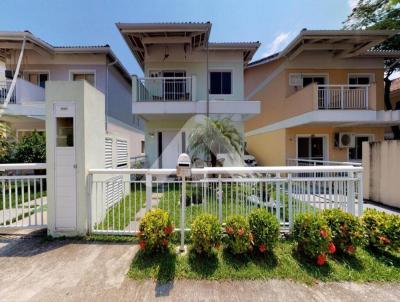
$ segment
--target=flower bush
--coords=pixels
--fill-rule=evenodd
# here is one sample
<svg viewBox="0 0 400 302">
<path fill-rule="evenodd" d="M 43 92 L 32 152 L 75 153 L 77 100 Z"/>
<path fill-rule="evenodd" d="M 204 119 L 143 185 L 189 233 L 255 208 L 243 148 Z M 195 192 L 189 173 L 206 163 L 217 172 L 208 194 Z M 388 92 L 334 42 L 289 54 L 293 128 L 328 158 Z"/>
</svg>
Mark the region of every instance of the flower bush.
<svg viewBox="0 0 400 302">
<path fill-rule="evenodd" d="M 265 209 L 258 208 L 251 212 L 248 217 L 250 231 L 253 236 L 253 244 L 256 250 L 262 253 L 271 252 L 276 244 L 279 238 L 279 223 L 276 217 Z"/>
<path fill-rule="evenodd" d="M 362 222 L 365 229 L 368 240 L 368 244 L 372 247 L 384 250 L 389 250 L 398 251 L 400 248 L 400 216 L 392 214 L 388 214 L 384 212 L 378 211 L 374 209 L 366 209 L 362 217 Z"/>
<path fill-rule="evenodd" d="M 317 265 L 324 265 L 327 260 L 327 253 L 329 253 L 330 249 L 333 250 L 333 246 L 331 244 L 331 232 L 326 222 L 320 214 L 302 214 L 295 219 L 293 230 L 293 236 L 297 244 L 298 251 L 310 260 L 315 260 Z"/>
<path fill-rule="evenodd" d="M 165 251 L 168 247 L 169 243 L 171 239 L 174 228 L 170 219 L 169 213 L 161 209 L 152 209 L 146 213 L 142 219 L 140 224 L 139 231 L 140 231 L 138 235 L 140 248 L 147 253 L 152 253 L 160 251 Z"/>
<path fill-rule="evenodd" d="M 253 237 L 250 231 L 249 224 L 245 217 L 241 215 L 233 215 L 228 218 L 226 224 L 225 230 L 226 234 L 226 244 L 228 249 L 235 255 L 240 254 L 244 254 L 248 252 L 248 251 L 252 249 L 252 245 Z"/>
<path fill-rule="evenodd" d="M 208 255 L 212 254 L 214 248 L 218 248 L 220 246 L 222 238 L 221 235 L 221 225 L 216 217 L 212 215 L 208 214 L 202 214 L 197 217 L 192 223 L 191 228 L 191 237 L 193 248 L 198 254 L 204 254 Z"/>
<path fill-rule="evenodd" d="M 331 243 L 330 248 L 330 253 L 338 252 L 341 253 L 354 254 L 357 247 L 365 244 L 365 234 L 364 229 L 359 218 L 351 214 L 339 209 L 327 209 L 322 212 L 322 216 L 326 221 L 330 229 L 333 243 Z"/>
</svg>

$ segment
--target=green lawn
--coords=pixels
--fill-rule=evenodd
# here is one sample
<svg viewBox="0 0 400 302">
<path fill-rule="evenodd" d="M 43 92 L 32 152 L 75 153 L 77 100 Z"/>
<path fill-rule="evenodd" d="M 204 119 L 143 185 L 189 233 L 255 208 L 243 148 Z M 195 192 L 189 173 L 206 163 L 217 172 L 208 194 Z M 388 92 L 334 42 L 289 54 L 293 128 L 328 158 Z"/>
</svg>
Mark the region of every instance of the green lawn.
<svg viewBox="0 0 400 302">
<path fill-rule="evenodd" d="M 145 189 L 139 190 L 139 188 L 134 188 L 136 189 L 112 207 L 108 209 L 103 221 L 95 226 L 95 229 L 102 230 L 110 229 L 115 230 L 124 230 L 128 226 L 131 221 L 134 221 L 135 215 L 138 212 L 145 206 L 146 202 L 146 194 Z"/>
<path fill-rule="evenodd" d="M 317 280 L 324 281 L 355 281 L 359 282 L 380 281 L 400 281 L 400 254 L 372 252 L 366 249 L 359 249 L 354 256 L 346 256 L 330 259 L 327 265 L 318 267 L 298 257 L 295 251 L 295 244 L 289 240 L 281 240 L 275 249 L 274 254 L 270 256 L 244 256 L 236 257 L 221 249 L 218 254 L 210 258 L 196 256 L 191 250 L 185 255 L 177 255 L 173 249 L 168 253 L 147 256 L 140 251 L 136 255 L 131 265 L 128 276 L 134 279 L 152 279 L 163 283 L 177 279 L 239 280 L 244 279 L 288 279 L 309 284 Z"/>
<path fill-rule="evenodd" d="M 30 194 L 28 194 L 28 184 L 26 180 L 25 180 L 22 188 L 20 179 L 17 183 L 17 192 L 15 192 L 16 185 L 14 181 L 11 181 L 11 185 L 7 180 L 4 184 L 0 181 L 0 210 L 7 209 L 15 209 L 18 203 L 18 207 L 22 207 L 22 202 L 28 203 L 28 196 L 30 197 L 31 207 L 35 207 L 33 200 L 35 199 L 35 190 L 34 181 L 30 179 Z M 42 185 L 43 193 L 42 197 L 40 194 L 40 183 L 38 180 L 36 183 L 36 193 L 37 205 L 40 205 L 40 198 L 46 196 L 47 192 L 46 191 L 46 184 L 44 179 Z"/>
</svg>

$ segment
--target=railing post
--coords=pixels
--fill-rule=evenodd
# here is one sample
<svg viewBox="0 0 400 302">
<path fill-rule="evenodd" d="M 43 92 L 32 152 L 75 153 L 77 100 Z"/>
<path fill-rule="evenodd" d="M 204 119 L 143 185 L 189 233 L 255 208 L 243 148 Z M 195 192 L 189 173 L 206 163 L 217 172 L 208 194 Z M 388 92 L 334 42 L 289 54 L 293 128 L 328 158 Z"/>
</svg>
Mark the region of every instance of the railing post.
<svg viewBox="0 0 400 302">
<path fill-rule="evenodd" d="M 133 102 L 137 102 L 138 100 L 138 92 L 140 88 L 137 86 L 139 86 L 138 83 L 138 79 L 136 75 L 132 75 L 132 100 Z"/>
<path fill-rule="evenodd" d="M 88 186 L 88 203 L 87 207 L 88 213 L 88 228 L 87 233 L 91 234 L 93 226 L 92 220 L 93 222 L 92 211 L 92 191 L 93 180 L 93 176 L 92 174 L 88 174 L 88 178 L 87 179 L 88 183 L 87 188 Z M 43 223 L 43 217 L 42 219 L 42 225 Z M 97 205 L 97 200 L 96 202 L 96 207 Z M 43 208 L 41 211 L 43 212 Z M 42 191 L 41 194 L 43 194 Z"/>
<path fill-rule="evenodd" d="M 369 86 L 366 86 L 365 89 L 365 93 L 366 91 L 365 96 L 365 109 L 368 109 L 369 93 Z"/>
<path fill-rule="evenodd" d="M 349 176 L 348 191 L 348 201 L 347 199 L 348 207 L 348 211 L 352 214 L 354 215 L 355 213 L 355 194 L 354 185 L 355 181 L 354 176 L 354 172 L 349 172 Z"/>
<path fill-rule="evenodd" d="M 222 225 L 222 187 L 221 174 L 219 174 L 218 185 L 218 196 L 219 212 L 219 221 Z"/>
<path fill-rule="evenodd" d="M 193 76 L 191 78 L 191 99 L 192 101 L 196 101 L 196 95 L 197 91 L 196 84 L 196 78 L 197 77 Z"/>
<path fill-rule="evenodd" d="M 345 86 L 341 85 L 341 108 L 344 109 L 344 87 Z"/>
<path fill-rule="evenodd" d="M 363 213 L 363 174 L 364 173 L 360 172 L 358 174 L 358 191 L 359 189 L 358 198 L 358 216 L 361 216 Z"/>
<path fill-rule="evenodd" d="M 292 187 L 292 175 L 290 172 L 288 175 L 288 190 L 289 208 L 289 229 L 292 229 L 293 225 L 293 210 Z"/>
<path fill-rule="evenodd" d="M 181 208 L 181 213 L 180 232 L 181 238 L 180 251 L 183 252 L 184 252 L 184 247 L 185 227 L 185 219 L 186 199 L 186 180 L 184 175 L 182 178 L 182 189 Z"/>
<path fill-rule="evenodd" d="M 152 174 L 148 173 L 146 173 L 146 212 L 150 210 L 151 208 L 152 183 Z"/>
<path fill-rule="evenodd" d="M 281 220 L 280 217 L 280 185 L 280 173 L 277 173 L 276 176 L 277 180 L 278 179 L 276 183 L 276 204 L 276 216 L 279 222 Z"/>
</svg>

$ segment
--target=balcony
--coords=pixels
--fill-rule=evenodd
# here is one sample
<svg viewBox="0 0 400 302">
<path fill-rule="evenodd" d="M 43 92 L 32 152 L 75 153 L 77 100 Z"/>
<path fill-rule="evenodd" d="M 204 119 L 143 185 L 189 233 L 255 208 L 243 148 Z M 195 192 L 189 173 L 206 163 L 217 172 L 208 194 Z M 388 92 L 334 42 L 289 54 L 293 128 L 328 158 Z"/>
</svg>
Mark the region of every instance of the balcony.
<svg viewBox="0 0 400 302">
<path fill-rule="evenodd" d="M 368 104 L 369 94 L 370 85 L 317 85 L 318 110 L 332 110 L 336 109 L 349 110 L 368 110 Z"/>
<path fill-rule="evenodd" d="M 138 78 L 137 95 L 137 101 L 141 102 L 178 101 L 195 101 L 195 77 L 148 77 L 144 78 Z"/>
<path fill-rule="evenodd" d="M 11 85 L 11 80 L 0 81 L 0 109 L 2 114 L 19 115 L 44 115 L 45 93 L 45 89 L 30 82 L 19 78 L 16 83 L 13 93 L 8 104 L 4 104 Z"/>
<path fill-rule="evenodd" d="M 203 92 L 207 91 L 207 87 L 196 87 L 196 77 L 152 77 L 138 78 L 133 75 L 132 82 L 132 94 L 133 100 L 132 113 L 141 115 L 148 119 L 159 119 L 162 114 L 162 118 L 173 118 L 182 117 L 187 118 L 194 115 L 201 114 L 212 114 L 223 115 L 225 114 L 242 116 L 241 119 L 249 117 L 260 112 L 260 102 L 256 101 L 247 101 L 243 99 L 233 100 L 214 100 L 198 99 L 197 92 Z"/>
</svg>

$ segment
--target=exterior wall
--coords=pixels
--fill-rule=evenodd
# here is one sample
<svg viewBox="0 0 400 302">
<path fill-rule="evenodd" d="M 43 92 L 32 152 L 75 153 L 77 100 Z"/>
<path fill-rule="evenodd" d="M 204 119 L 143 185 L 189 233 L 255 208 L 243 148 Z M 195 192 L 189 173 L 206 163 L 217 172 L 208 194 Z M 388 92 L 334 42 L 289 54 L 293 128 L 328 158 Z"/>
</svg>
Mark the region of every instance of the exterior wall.
<svg viewBox="0 0 400 302">
<path fill-rule="evenodd" d="M 370 143 L 363 143 L 363 160 L 364 176 L 363 180 L 364 198 L 376 201 L 391 206 L 400 208 L 400 191 L 398 187 L 398 181 L 400 177 L 400 141 L 390 140 L 392 141 L 386 141 Z"/>
<path fill-rule="evenodd" d="M 150 71 L 157 70 L 186 71 L 186 76 L 195 76 L 197 89 L 196 94 L 198 100 L 205 100 L 207 96 L 207 76 L 206 53 L 205 51 L 194 50 L 190 53 L 185 53 L 182 46 L 170 46 L 168 48 L 168 58 L 164 60 L 166 50 L 165 46 L 156 47 L 152 46 L 149 56 L 146 57 L 145 66 L 145 75 L 148 76 Z M 241 51 L 214 51 L 210 50 L 208 59 L 209 63 L 209 70 L 228 71 L 232 72 L 232 95 L 210 95 L 210 99 L 239 100 L 244 100 L 244 87 L 243 83 L 244 79 L 243 70 L 243 55 Z"/>
<path fill-rule="evenodd" d="M 247 151 L 255 157 L 257 161 L 260 166 L 282 166 L 286 165 L 286 137 L 285 128 L 280 130 L 274 131 L 257 135 L 246 137 L 247 147 Z"/>
<path fill-rule="evenodd" d="M 348 84 L 348 78 L 349 74 L 371 74 L 375 84 L 371 85 L 369 102 L 371 109 L 384 110 L 384 102 L 383 98 L 384 84 L 383 79 L 384 67 L 383 60 L 378 58 L 359 58 L 339 59 L 326 52 L 304 52 L 294 59 L 290 60 L 285 58 L 245 69 L 245 90 L 246 96 L 251 96 L 250 100 L 261 100 L 261 113 L 255 117 L 248 120 L 245 124 L 245 131 L 247 132 L 291 117 L 315 110 L 313 108 L 315 99 L 312 91 L 302 91 L 310 88 L 307 87 L 303 89 L 296 91 L 294 87 L 289 87 L 289 73 L 296 73 L 325 74 L 328 76 L 328 84 Z M 266 85 L 256 93 L 252 93 L 269 77 L 271 77 Z"/>
</svg>

